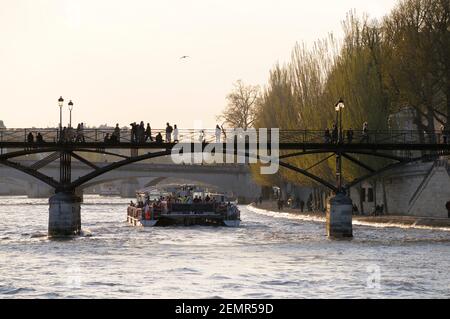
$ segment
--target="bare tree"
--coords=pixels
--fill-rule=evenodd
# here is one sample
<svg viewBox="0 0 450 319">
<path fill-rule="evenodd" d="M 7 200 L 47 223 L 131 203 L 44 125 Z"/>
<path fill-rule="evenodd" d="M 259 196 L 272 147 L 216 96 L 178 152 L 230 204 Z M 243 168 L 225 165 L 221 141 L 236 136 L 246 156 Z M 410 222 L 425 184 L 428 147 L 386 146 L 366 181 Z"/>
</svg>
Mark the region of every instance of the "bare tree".
<svg viewBox="0 0 450 319">
<path fill-rule="evenodd" d="M 229 127 L 247 129 L 253 126 L 256 113 L 257 102 L 260 96 L 260 86 L 246 85 L 239 79 L 234 85 L 232 92 L 226 96 L 228 102 L 227 106 L 221 115 L 218 116 L 218 120 L 223 120 Z"/>
</svg>

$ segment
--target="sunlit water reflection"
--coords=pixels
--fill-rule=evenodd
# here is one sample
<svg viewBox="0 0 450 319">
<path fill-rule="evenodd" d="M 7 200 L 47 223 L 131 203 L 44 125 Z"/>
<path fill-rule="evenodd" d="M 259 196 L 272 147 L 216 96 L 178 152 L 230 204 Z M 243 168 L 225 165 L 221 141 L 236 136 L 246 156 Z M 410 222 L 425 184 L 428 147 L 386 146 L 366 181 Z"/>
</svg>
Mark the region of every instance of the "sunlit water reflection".
<svg viewBox="0 0 450 319">
<path fill-rule="evenodd" d="M 49 240 L 46 236 L 48 217 L 47 200 L 22 197 L 0 197 L 0 298 L 213 298 L 404 298 L 417 297 L 450 298 L 450 232 L 440 230 L 385 228 L 354 226 L 355 239 L 349 241 L 329 241 L 325 235 L 325 226 L 322 222 L 302 220 L 293 215 L 251 210 L 241 206 L 243 224 L 239 229 L 204 227 L 139 228 L 128 226 L 125 222 L 127 199 L 85 196 L 82 212 L 83 236 L 70 240 Z"/>
</svg>

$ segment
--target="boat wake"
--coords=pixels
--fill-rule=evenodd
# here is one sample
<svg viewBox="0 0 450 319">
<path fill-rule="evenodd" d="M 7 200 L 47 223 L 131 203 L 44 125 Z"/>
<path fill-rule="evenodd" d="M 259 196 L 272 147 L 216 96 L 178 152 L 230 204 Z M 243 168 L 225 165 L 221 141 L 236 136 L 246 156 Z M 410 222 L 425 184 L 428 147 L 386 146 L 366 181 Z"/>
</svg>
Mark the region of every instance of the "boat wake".
<svg viewBox="0 0 450 319">
<path fill-rule="evenodd" d="M 417 222 L 412 224 L 404 224 L 400 222 L 393 222 L 385 223 L 366 221 L 361 221 L 353 218 L 353 225 L 369 227 L 378 228 L 390 228 L 413 229 L 441 231 L 450 232 L 450 228 L 446 227 L 430 226 L 422 225 L 418 225 Z M 293 220 L 299 220 L 311 222 L 326 223 L 326 216 L 314 216 L 283 212 L 278 212 L 257 208 L 249 204 L 246 208 L 250 211 L 259 214 L 271 217 L 277 218 L 281 218 Z"/>
<path fill-rule="evenodd" d="M 305 221 L 322 223 L 326 222 L 326 220 L 325 216 L 314 216 L 298 214 L 282 212 L 276 212 L 263 209 L 257 208 L 249 204 L 246 208 L 250 211 L 254 212 L 255 213 L 267 216 L 277 218 L 281 218 L 293 220 L 301 220 Z"/>
<path fill-rule="evenodd" d="M 383 223 L 366 221 L 353 220 L 353 225 L 364 226 L 378 228 L 390 228 L 411 229 L 430 230 L 437 231 L 441 231 L 450 232 L 450 228 L 444 227 L 429 226 L 423 225 L 417 225 L 417 223 L 414 223 L 410 225 L 400 223 L 400 222 L 396 223 L 396 222 Z"/>
</svg>

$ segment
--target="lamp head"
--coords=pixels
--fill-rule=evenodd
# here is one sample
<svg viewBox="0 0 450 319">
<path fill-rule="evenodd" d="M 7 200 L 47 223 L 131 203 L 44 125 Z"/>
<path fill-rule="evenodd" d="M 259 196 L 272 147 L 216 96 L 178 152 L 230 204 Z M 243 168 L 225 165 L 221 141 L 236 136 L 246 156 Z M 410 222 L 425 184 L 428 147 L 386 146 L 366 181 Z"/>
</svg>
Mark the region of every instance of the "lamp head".
<svg viewBox="0 0 450 319">
<path fill-rule="evenodd" d="M 344 109 L 345 107 L 345 105 L 343 99 L 341 99 L 336 103 L 335 107 L 336 111 L 340 111 L 340 109 Z"/>
<path fill-rule="evenodd" d="M 59 107 L 62 107 L 63 105 L 64 100 L 62 96 L 60 96 L 59 100 L 58 98 L 58 103 Z"/>
</svg>

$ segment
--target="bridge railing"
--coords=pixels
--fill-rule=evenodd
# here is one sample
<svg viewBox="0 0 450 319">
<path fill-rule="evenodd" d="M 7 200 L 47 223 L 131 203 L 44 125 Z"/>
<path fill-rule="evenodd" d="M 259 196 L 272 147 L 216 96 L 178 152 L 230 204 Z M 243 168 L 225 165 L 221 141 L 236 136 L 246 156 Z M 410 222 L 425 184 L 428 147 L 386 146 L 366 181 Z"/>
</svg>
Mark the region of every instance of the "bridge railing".
<svg viewBox="0 0 450 319">
<path fill-rule="evenodd" d="M 52 129 L 44 128 L 46 129 L 30 128 L 24 129 L 0 129 L 0 142 L 28 142 L 28 135 L 31 131 L 35 139 L 38 133 L 40 133 L 45 141 L 50 142 L 58 142 L 59 130 L 57 129 Z"/>
<path fill-rule="evenodd" d="M 114 128 L 91 129 L 87 128 L 82 131 L 77 133 L 75 129 L 67 129 L 62 139 L 59 129 L 53 128 L 27 128 L 25 129 L 0 129 L 0 142 L 27 142 L 29 133 L 33 134 L 34 142 L 36 142 L 37 133 L 40 133 L 44 143 L 68 142 L 105 143 L 114 134 Z M 408 130 L 370 130 L 366 133 L 362 131 L 353 131 L 351 138 L 348 130 L 343 131 L 342 143 L 398 144 L 432 144 L 443 143 L 446 137 L 441 131 L 431 132 L 423 132 Z M 279 130 L 279 143 L 296 143 L 303 144 L 338 143 L 339 139 L 331 133 L 327 137 L 324 130 Z M 179 129 L 178 138 L 178 142 L 192 142 L 197 143 L 202 141 L 208 143 L 216 141 L 215 129 L 193 130 L 195 129 Z M 122 128 L 120 131 L 120 139 L 115 143 L 151 143 L 150 138 L 146 139 L 136 140 L 136 136 L 133 137 L 131 129 Z M 236 140 L 235 132 L 231 129 L 226 129 L 220 136 L 222 142 L 227 142 Z M 152 129 L 152 139 L 154 143 L 157 134 L 160 133 L 164 142 L 166 141 L 165 129 Z M 174 138 L 172 133 L 172 143 Z"/>
<path fill-rule="evenodd" d="M 325 136 L 325 131 L 321 130 L 317 131 L 304 130 L 306 131 L 280 131 L 280 143 L 334 143 L 342 142 L 343 143 L 355 143 L 362 144 L 366 143 L 375 144 L 431 144 L 442 143 L 444 140 L 441 131 L 431 132 L 423 132 L 407 130 L 370 130 L 366 132 L 360 131 L 352 131 L 351 135 L 349 130 L 344 130 L 341 139 L 337 136 L 333 136 L 331 132 L 329 136 Z"/>
</svg>

